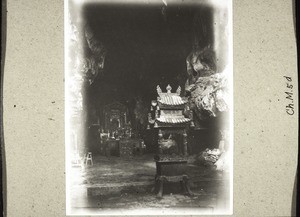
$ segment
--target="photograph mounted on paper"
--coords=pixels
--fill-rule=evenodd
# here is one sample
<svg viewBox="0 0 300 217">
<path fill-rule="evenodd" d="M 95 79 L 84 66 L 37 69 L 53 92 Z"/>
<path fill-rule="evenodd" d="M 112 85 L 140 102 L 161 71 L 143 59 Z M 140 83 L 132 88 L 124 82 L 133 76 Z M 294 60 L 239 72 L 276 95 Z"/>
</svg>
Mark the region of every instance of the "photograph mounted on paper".
<svg viewBox="0 0 300 217">
<path fill-rule="evenodd" d="M 135 0 L 97 1 L 65 0 L 65 124 L 66 168 L 66 209 L 68 215 L 180 215 L 184 214 L 209 215 L 232 214 L 233 192 L 233 128 L 232 17 L 232 2 L 228 0 Z"/>
</svg>

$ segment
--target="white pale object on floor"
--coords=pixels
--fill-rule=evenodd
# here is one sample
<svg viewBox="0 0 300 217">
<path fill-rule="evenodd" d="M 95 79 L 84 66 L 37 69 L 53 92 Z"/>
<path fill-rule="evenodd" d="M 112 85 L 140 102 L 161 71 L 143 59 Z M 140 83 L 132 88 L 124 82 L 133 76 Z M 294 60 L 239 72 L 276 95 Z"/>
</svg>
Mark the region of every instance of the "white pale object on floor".
<svg viewBox="0 0 300 217">
<path fill-rule="evenodd" d="M 89 162 L 91 166 L 92 164 L 93 166 L 92 153 L 93 152 L 88 152 L 86 156 L 85 164 L 88 165 Z"/>
</svg>

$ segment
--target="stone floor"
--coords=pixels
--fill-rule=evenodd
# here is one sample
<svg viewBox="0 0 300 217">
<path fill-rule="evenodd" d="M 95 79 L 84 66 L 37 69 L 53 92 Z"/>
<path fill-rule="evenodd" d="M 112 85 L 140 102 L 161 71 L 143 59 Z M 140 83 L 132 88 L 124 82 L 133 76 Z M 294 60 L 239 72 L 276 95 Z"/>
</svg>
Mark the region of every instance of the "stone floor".
<svg viewBox="0 0 300 217">
<path fill-rule="evenodd" d="M 190 159 L 187 172 L 191 180 L 191 186 L 194 196 L 189 196 L 181 193 L 180 185 L 176 183 L 168 184 L 164 191 L 164 195 L 162 199 L 158 199 L 153 191 L 155 171 L 155 164 L 153 160 L 153 155 L 144 155 L 142 156 L 136 156 L 130 159 L 115 157 L 94 156 L 93 161 L 93 166 L 77 167 L 73 167 L 71 173 L 71 193 L 71 206 L 78 210 L 92 210 L 96 211 L 122 209 L 131 210 L 135 210 L 143 208 L 148 209 L 198 208 L 205 210 L 210 213 L 219 208 L 220 204 L 224 206 L 224 201 L 229 199 L 224 197 L 224 193 L 228 188 L 228 180 L 224 174 L 216 172 L 212 167 L 200 166 L 193 163 L 193 158 Z M 225 195 L 229 195 L 228 190 Z"/>
</svg>

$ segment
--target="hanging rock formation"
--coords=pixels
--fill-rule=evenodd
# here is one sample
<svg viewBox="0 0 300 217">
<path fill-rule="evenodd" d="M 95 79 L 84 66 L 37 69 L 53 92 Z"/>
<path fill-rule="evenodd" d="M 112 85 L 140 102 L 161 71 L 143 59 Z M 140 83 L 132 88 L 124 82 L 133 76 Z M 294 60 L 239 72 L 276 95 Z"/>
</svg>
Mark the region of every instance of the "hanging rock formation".
<svg viewBox="0 0 300 217">
<path fill-rule="evenodd" d="M 100 41 L 96 39 L 94 34 L 91 30 L 89 26 L 85 26 L 85 38 L 87 43 L 90 50 L 89 55 L 84 59 L 83 60 L 82 72 L 91 84 L 92 84 L 94 80 L 98 75 L 99 74 L 103 73 L 104 67 L 104 63 L 106 54 L 106 50 L 104 46 Z"/>
<path fill-rule="evenodd" d="M 197 25 L 194 25 L 197 30 L 195 36 L 195 41 L 193 49 L 186 59 L 188 79 L 186 80 L 185 90 L 189 97 L 190 108 L 194 111 L 199 120 L 204 120 L 213 117 L 217 117 L 221 112 L 225 112 L 229 110 L 228 104 L 229 106 L 228 81 L 227 82 L 228 74 L 228 69 L 226 68 L 221 72 L 218 71 L 218 62 L 216 58 L 216 53 L 211 45 L 212 41 L 202 38 L 207 35 L 205 25 L 197 15 L 194 21 Z"/>
<path fill-rule="evenodd" d="M 220 112 L 224 112 L 228 111 L 229 107 L 228 108 L 229 103 L 228 101 L 229 97 L 228 90 L 228 83 L 227 79 L 228 75 L 228 71 L 226 68 L 222 73 L 217 73 L 207 76 L 200 76 L 196 78 L 191 78 L 196 80 L 191 82 L 188 79 L 185 87 L 186 91 L 190 93 L 189 101 L 191 109 L 193 109 L 199 119 L 202 120 L 206 119 L 210 117 L 216 117 Z M 209 71 L 205 73 L 211 73 Z"/>
</svg>

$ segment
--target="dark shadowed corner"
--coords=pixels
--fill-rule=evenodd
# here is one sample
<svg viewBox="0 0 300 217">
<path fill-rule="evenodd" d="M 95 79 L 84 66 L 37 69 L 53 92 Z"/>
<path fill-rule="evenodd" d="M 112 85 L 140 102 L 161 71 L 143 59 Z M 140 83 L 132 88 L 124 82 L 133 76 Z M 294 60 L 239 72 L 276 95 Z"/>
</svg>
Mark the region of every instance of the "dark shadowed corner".
<svg viewBox="0 0 300 217">
<path fill-rule="evenodd" d="M 6 216 L 6 211 L 5 204 L 4 206 L 6 200 L 5 197 L 5 190 L 6 184 L 5 179 L 6 175 L 5 160 L 4 139 L 3 128 L 3 100 L 2 102 L 3 96 L 3 86 L 4 66 L 5 58 L 6 38 L 6 12 L 7 14 L 6 0 L 2 0 L 1 9 L 1 21 L 2 19 L 1 26 L 1 94 L 0 103 L 1 101 L 0 110 L 1 119 L 0 128 L 0 137 L 1 141 L 0 156 L 1 180 L 0 178 L 1 194 L 0 210 L 2 210 L 2 216 Z"/>
</svg>

